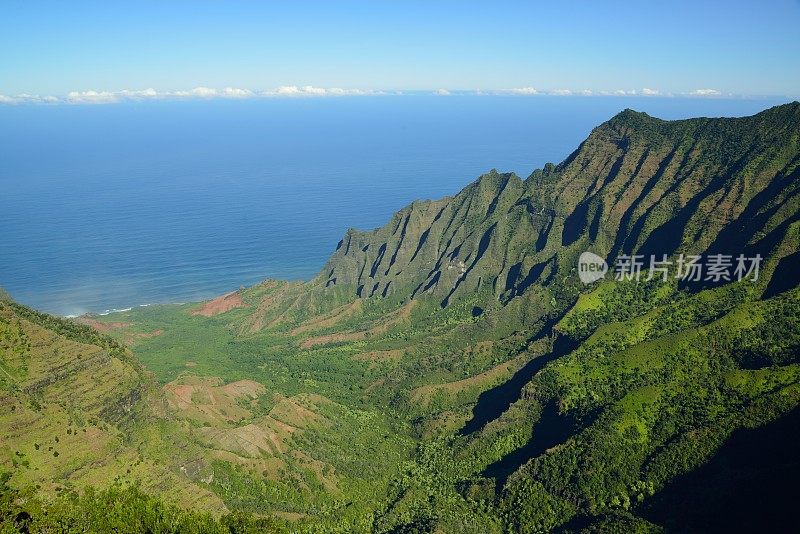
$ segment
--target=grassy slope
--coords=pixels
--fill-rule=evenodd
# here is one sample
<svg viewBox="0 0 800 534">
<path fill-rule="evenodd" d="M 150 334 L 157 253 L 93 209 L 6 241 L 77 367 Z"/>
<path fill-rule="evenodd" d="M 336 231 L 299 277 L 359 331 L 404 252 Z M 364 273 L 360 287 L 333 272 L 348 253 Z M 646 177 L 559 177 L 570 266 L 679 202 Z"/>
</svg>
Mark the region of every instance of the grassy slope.
<svg viewBox="0 0 800 534">
<path fill-rule="evenodd" d="M 405 423 L 396 419 L 394 414 L 365 401 L 364 392 L 378 371 L 370 370 L 372 362 L 354 359 L 352 349 L 301 348 L 302 341 L 319 332 L 310 330 L 307 335 L 296 339 L 270 331 L 235 335 L 235 328 L 253 309 L 237 309 L 209 318 L 190 314 L 197 305 L 141 308 L 96 319 L 114 326 L 110 334 L 133 342 L 133 350 L 169 390 L 197 382 L 196 377 L 218 377 L 218 386 L 248 379 L 263 385 L 263 390 L 252 398 L 231 400 L 214 392 L 215 417 L 196 417 L 207 412 L 212 402 L 203 400 L 209 389 L 195 388 L 190 408 L 170 405 L 170 415 L 189 422 L 195 441 L 205 447 L 205 458 L 213 463 L 214 479 L 209 485 L 230 507 L 291 518 L 365 528 L 371 523 L 371 511 L 379 506 L 386 487 L 401 463 L 410 457 L 412 442 Z M 262 439 L 274 441 L 255 449 Z M 139 336 L 159 330 L 158 336 Z M 244 302 L 254 303 L 247 294 Z"/>
<path fill-rule="evenodd" d="M 88 328 L 36 312 L 10 302 L 0 302 L 0 425 L 3 429 L 0 445 L 0 459 L 4 468 L 13 470 L 12 484 L 19 488 L 35 485 L 46 494 L 88 486 L 104 486 L 113 481 L 140 483 L 143 488 L 168 495 L 169 500 L 186 507 L 198 507 L 218 512 L 225 510 L 222 502 L 212 493 L 181 473 L 180 466 L 192 461 L 191 449 L 168 455 L 161 452 L 183 441 L 179 429 L 167 425 L 151 425 L 151 414 L 159 410 L 159 396 L 150 378 L 126 350 Z"/>
</svg>

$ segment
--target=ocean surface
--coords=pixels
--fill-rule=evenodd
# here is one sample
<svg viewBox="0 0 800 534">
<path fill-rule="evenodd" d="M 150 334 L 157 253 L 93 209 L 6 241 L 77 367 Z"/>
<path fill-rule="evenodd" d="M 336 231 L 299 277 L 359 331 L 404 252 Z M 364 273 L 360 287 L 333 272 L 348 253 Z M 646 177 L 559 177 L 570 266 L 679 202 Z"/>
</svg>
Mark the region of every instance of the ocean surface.
<svg viewBox="0 0 800 534">
<path fill-rule="evenodd" d="M 545 163 L 562 161 L 597 125 L 628 106 L 662 118 L 748 115 L 783 101 L 775 100 L 591 97 L 427 96 L 398 96 L 174 102 L 134 102 L 106 105 L 0 106 L 0 284 L 20 302 L 52 313 L 71 315 L 159 303 L 205 299 L 267 278 L 308 279 L 317 273 L 348 227 L 370 229 L 384 224 L 394 212 L 414 199 L 450 196 L 491 168 L 515 172 L 523 178 Z"/>
</svg>

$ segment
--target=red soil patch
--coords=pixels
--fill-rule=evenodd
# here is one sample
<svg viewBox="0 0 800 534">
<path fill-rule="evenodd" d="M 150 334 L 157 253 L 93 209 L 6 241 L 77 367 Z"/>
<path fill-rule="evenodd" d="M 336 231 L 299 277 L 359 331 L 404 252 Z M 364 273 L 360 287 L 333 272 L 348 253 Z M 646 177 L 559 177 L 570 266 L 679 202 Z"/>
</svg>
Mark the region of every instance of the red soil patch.
<svg viewBox="0 0 800 534">
<path fill-rule="evenodd" d="M 243 380 L 224 385 L 219 377 L 207 377 L 185 376 L 164 386 L 164 390 L 169 404 L 181 417 L 214 424 L 234 421 L 251 416 L 251 412 L 237 401 L 241 399 L 254 400 L 266 391 L 263 385 L 250 380 Z"/>
<path fill-rule="evenodd" d="M 210 317 L 221 314 L 236 308 L 246 307 L 246 305 L 238 292 L 233 292 L 221 296 L 209 301 L 198 308 L 191 312 L 191 315 Z"/>
</svg>

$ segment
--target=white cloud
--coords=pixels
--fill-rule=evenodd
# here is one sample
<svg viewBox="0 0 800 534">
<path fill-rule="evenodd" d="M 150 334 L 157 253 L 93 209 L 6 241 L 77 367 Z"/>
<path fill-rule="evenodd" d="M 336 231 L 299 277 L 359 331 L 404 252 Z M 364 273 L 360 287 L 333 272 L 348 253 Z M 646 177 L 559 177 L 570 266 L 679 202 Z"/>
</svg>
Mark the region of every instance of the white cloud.
<svg viewBox="0 0 800 534">
<path fill-rule="evenodd" d="M 218 94 L 216 89 L 201 86 L 188 90 L 182 90 L 163 93 L 161 96 L 168 98 L 213 98 Z"/>
<path fill-rule="evenodd" d="M 512 95 L 540 95 L 563 96 L 572 96 L 576 95 L 585 96 L 591 96 L 597 94 L 611 94 L 609 93 L 597 92 L 587 89 L 577 90 L 562 88 L 564 89 L 541 90 L 528 86 L 529 87 L 524 87 L 493 91 L 489 93 L 476 93 L 479 94 Z M 621 94 L 627 94 L 624 90 Z"/>
<path fill-rule="evenodd" d="M 522 87 L 520 88 L 514 88 L 509 91 L 510 93 L 518 95 L 534 95 L 538 94 L 538 90 L 533 87 Z"/>
<path fill-rule="evenodd" d="M 73 91 L 62 97 L 21 94 L 13 96 L 5 95 L 0 95 L 0 104 L 39 103 L 60 103 L 83 104 L 113 103 L 117 102 L 165 99 L 212 99 L 216 98 L 243 99 L 262 97 L 285 97 L 306 96 L 310 97 L 379 95 L 392 94 L 401 95 L 401 92 L 386 93 L 382 91 L 338 88 L 323 88 L 310 85 L 304 86 L 281 86 L 275 90 L 257 93 L 249 89 L 233 87 L 218 89 L 202 86 L 187 90 L 161 91 L 151 88 L 137 90 L 125 89 L 117 91 L 99 91 L 95 90 Z"/>
<path fill-rule="evenodd" d="M 637 89 L 627 90 L 618 89 L 610 92 L 601 92 L 601 94 L 617 96 L 628 96 L 645 95 L 650 96 L 658 93 L 650 93 L 646 91 L 654 91 L 649 89 L 643 90 L 641 92 L 636 90 Z"/>
<path fill-rule="evenodd" d="M 204 98 L 211 98 L 217 96 L 217 90 L 203 86 L 194 88 L 189 91 L 189 96 Z"/>
<path fill-rule="evenodd" d="M 102 91 L 95 90 L 73 91 L 64 96 L 43 96 L 34 94 L 0 95 L 0 105 L 27 104 L 55 104 L 59 103 L 80 104 L 102 104 L 131 101 L 181 99 L 246 99 L 262 97 L 327 97 L 381 95 L 404 95 L 402 91 L 380 91 L 351 88 L 286 85 L 269 91 L 257 92 L 245 88 L 227 87 L 220 89 L 201 86 L 186 90 L 159 91 L 151 87 L 136 90 Z M 664 92 L 658 89 L 648 88 L 625 90 L 581 90 L 569 89 L 541 90 L 528 85 L 509 89 L 493 90 L 459 91 L 454 93 L 444 87 L 433 91 L 433 95 L 448 96 L 455 94 L 488 95 L 504 95 L 607 96 L 711 97 L 718 96 L 732 96 L 715 89 L 697 89 L 689 92 L 679 93 Z"/>
<path fill-rule="evenodd" d="M 247 89 L 235 88 L 231 87 L 227 87 L 222 90 L 222 96 L 229 98 L 250 98 L 256 95 L 253 92 Z"/>
<path fill-rule="evenodd" d="M 125 89 L 118 91 L 98 91 L 94 90 L 80 91 L 73 91 L 67 94 L 65 101 L 69 103 L 80 104 L 93 103 L 114 103 L 127 100 L 139 100 L 163 98 L 170 96 L 174 96 L 170 93 L 160 93 L 152 88 L 148 88 L 140 90 L 133 90 Z M 55 97 L 43 97 L 52 103 L 63 101 Z"/>
<path fill-rule="evenodd" d="M 90 90 L 88 91 L 73 91 L 67 94 L 67 101 L 71 103 L 111 103 L 118 102 L 120 98 L 118 93 Z"/>
<path fill-rule="evenodd" d="M 347 96 L 385 95 L 386 93 L 379 91 L 356 89 L 347 89 L 335 87 L 333 88 L 325 88 L 308 85 L 302 86 L 282 86 L 272 91 L 266 91 L 260 94 L 269 97 L 300 97 Z"/>
<path fill-rule="evenodd" d="M 305 94 L 317 96 L 323 96 L 327 94 L 327 89 L 310 86 L 306 86 L 302 88 L 302 92 Z"/>
<path fill-rule="evenodd" d="M 125 89 L 118 91 L 98 91 L 94 90 L 80 91 L 72 91 L 63 98 L 51 97 L 42 97 L 27 95 L 20 95 L 16 98 L 20 101 L 55 103 L 62 102 L 78 104 L 114 103 L 124 101 L 133 101 L 163 99 L 176 99 L 199 98 L 207 99 L 220 97 L 229 98 L 248 98 L 256 95 L 251 90 L 227 87 L 219 92 L 217 89 L 199 86 L 189 90 L 159 92 L 153 88 L 138 90 Z"/>
<path fill-rule="evenodd" d="M 52 104 L 62 102 L 59 98 L 52 96 L 46 96 L 23 93 L 13 96 L 9 96 L 0 94 L 0 104 L 20 104 L 24 103 L 45 104 Z"/>
<path fill-rule="evenodd" d="M 265 92 L 265 96 L 324 96 L 329 92 L 325 89 L 308 85 L 303 87 L 293 86 L 282 86 L 271 92 Z"/>
<path fill-rule="evenodd" d="M 148 88 L 143 90 L 122 90 L 117 93 L 121 98 L 138 99 L 157 98 L 161 96 L 154 88 Z"/>
<path fill-rule="evenodd" d="M 718 96 L 722 94 L 721 91 L 714 89 L 697 89 L 690 92 L 689 94 L 693 96 Z"/>
<path fill-rule="evenodd" d="M 43 104 L 52 104 L 60 102 L 60 99 L 54 96 L 44 95 L 46 96 L 39 95 L 35 95 L 23 93 L 15 97 L 21 102 Z"/>
<path fill-rule="evenodd" d="M 301 90 L 296 86 L 280 86 L 273 94 L 288 96 L 298 95 L 301 94 Z M 264 94 L 269 94 L 268 92 Z"/>
<path fill-rule="evenodd" d="M 647 96 L 669 96 L 671 93 L 663 93 L 658 90 L 650 88 L 644 88 L 641 90 L 624 90 L 620 89 L 612 91 L 602 90 L 580 89 L 582 90 L 564 88 L 558 89 L 548 89 L 542 90 L 531 87 L 522 87 L 516 88 L 491 91 L 476 91 L 472 94 L 481 95 L 489 94 L 496 95 L 539 95 L 562 96 L 634 96 L 638 95 Z"/>
<path fill-rule="evenodd" d="M 357 96 L 372 95 L 385 94 L 381 91 L 376 91 L 356 89 L 331 88 L 327 90 L 327 94 L 337 96 Z"/>
</svg>

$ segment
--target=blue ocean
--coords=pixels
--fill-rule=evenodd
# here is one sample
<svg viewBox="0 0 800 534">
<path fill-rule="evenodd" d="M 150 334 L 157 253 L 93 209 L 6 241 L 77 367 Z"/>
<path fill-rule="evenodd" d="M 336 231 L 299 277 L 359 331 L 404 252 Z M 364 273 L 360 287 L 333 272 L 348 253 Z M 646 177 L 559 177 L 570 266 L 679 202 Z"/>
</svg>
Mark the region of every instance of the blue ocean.
<svg viewBox="0 0 800 534">
<path fill-rule="evenodd" d="M 365 97 L 138 102 L 103 105 L 0 106 L 0 284 L 20 302 L 52 313 L 70 315 L 165 302 L 201 300 L 268 278 L 307 279 L 317 274 L 347 228 L 370 229 L 384 224 L 393 212 L 413 200 L 451 195 L 491 168 L 524 176 L 547 162 L 560 162 L 600 123 L 628 106 L 662 118 L 748 115 L 783 101 L 686 98 L 451 96 L 406 95 Z"/>
</svg>

